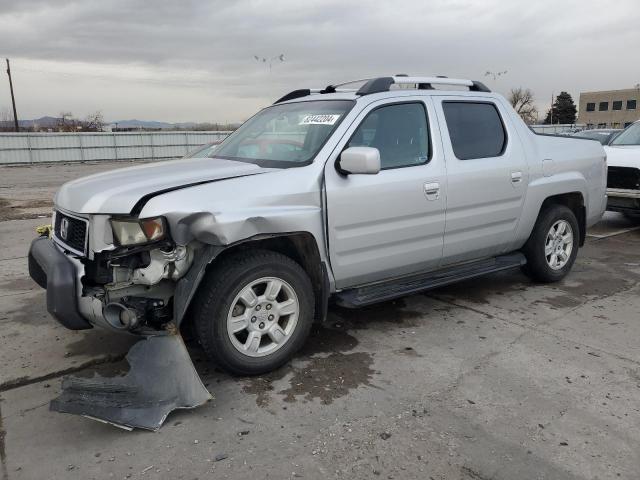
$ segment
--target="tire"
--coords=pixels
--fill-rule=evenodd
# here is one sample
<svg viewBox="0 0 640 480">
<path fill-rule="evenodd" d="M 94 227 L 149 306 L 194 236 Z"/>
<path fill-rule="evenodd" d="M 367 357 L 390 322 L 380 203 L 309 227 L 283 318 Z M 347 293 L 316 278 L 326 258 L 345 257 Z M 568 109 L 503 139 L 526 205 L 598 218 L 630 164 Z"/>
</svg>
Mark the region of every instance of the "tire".
<svg viewBox="0 0 640 480">
<path fill-rule="evenodd" d="M 579 246 L 580 230 L 575 214 L 567 207 L 563 205 L 550 205 L 540 213 L 533 230 L 523 249 L 527 262 L 523 271 L 534 280 L 543 283 L 550 283 L 562 280 L 570 271 L 576 258 Z M 565 225 L 565 233 L 558 238 L 558 231 L 555 227 Z M 553 261 L 553 254 L 561 247 L 564 254 L 556 254 L 556 262 Z M 548 257 L 546 250 L 551 243 L 552 254 Z M 571 242 L 565 234 L 569 229 L 571 234 Z M 556 231 L 555 237 L 551 230 L 553 226 Z M 567 251 L 570 245 L 570 252 Z"/>
<path fill-rule="evenodd" d="M 274 370 L 286 363 L 301 348 L 308 337 L 314 316 L 314 291 L 309 277 L 299 264 L 282 254 L 265 250 L 246 250 L 223 259 L 208 273 L 199 290 L 194 311 L 194 322 L 198 339 L 208 357 L 228 373 L 239 375 L 258 375 Z M 279 293 L 273 298 L 272 291 Z"/>
</svg>

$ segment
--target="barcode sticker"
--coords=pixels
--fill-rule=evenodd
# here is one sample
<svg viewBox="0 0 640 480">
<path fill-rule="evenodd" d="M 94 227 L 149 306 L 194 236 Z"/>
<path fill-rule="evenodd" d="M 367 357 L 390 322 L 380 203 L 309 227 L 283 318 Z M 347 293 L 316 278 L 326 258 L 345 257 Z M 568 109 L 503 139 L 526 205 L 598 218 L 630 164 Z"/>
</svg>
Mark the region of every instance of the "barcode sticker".
<svg viewBox="0 0 640 480">
<path fill-rule="evenodd" d="M 299 125 L 334 125 L 341 115 L 337 114 L 318 114 L 314 115 L 305 115 L 299 123 Z"/>
</svg>

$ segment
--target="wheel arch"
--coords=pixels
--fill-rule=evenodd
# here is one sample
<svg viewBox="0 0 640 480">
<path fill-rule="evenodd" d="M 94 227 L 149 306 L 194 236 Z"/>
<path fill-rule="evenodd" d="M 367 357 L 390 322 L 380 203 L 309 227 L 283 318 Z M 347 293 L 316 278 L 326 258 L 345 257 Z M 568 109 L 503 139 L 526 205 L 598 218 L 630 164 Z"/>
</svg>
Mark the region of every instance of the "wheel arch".
<svg viewBox="0 0 640 480">
<path fill-rule="evenodd" d="M 207 246 L 198 252 L 191 271 L 178 282 L 174 298 L 174 319 L 179 326 L 188 328 L 192 301 L 200 287 L 201 281 L 207 272 L 214 270 L 219 262 L 230 255 L 240 252 L 259 249 L 277 252 L 290 258 L 301 266 L 309 277 L 313 286 L 315 299 L 315 316 L 314 321 L 321 322 L 325 320 L 327 314 L 330 285 L 328 272 L 326 264 L 322 259 L 318 245 L 313 235 L 308 232 L 289 232 L 278 234 L 260 234 L 223 247 Z"/>
<path fill-rule="evenodd" d="M 571 192 L 554 195 L 548 197 L 541 203 L 537 219 L 543 211 L 551 205 L 563 205 L 569 208 L 574 214 L 578 222 L 579 230 L 579 246 L 583 247 L 586 237 L 586 209 L 584 196 L 580 191 L 574 191 L 576 192 Z"/>
</svg>

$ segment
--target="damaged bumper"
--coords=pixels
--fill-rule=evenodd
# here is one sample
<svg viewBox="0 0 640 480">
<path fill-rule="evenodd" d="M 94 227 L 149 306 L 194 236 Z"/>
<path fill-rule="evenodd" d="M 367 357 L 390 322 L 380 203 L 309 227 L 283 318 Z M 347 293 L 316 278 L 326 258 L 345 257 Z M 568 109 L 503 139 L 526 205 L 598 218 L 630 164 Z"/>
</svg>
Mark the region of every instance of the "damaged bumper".
<svg viewBox="0 0 640 480">
<path fill-rule="evenodd" d="M 62 325 L 73 330 L 89 329 L 95 324 L 122 332 L 138 333 L 143 338 L 130 349 L 126 358 L 130 366 L 129 372 L 123 377 L 105 378 L 96 376 L 92 378 L 66 377 L 62 383 L 62 394 L 51 402 L 50 410 L 80 415 L 127 429 L 140 428 L 157 431 L 172 410 L 198 407 L 210 399 L 211 395 L 200 380 L 174 322 L 154 314 L 168 310 L 162 299 L 150 299 L 134 296 L 138 292 L 152 287 L 135 285 L 125 288 L 126 292 L 133 291 L 134 295 L 119 296 L 120 303 L 106 303 L 103 298 L 83 294 L 83 276 L 85 267 L 81 260 L 64 252 L 48 237 L 42 236 L 32 242 L 28 257 L 29 272 L 34 281 L 46 289 L 47 311 Z M 138 310 L 148 315 L 149 322 L 137 328 L 122 322 L 122 313 L 133 311 L 130 306 L 134 301 L 143 304 Z M 147 268 L 140 270 L 149 279 L 154 273 L 159 283 L 162 272 L 156 274 L 150 269 L 156 266 L 152 261 Z M 148 303 L 160 303 L 162 307 L 148 309 Z M 163 323 L 150 323 L 159 319 Z"/>
<path fill-rule="evenodd" d="M 28 264 L 30 276 L 42 287 L 46 289 L 47 307 L 48 312 L 59 322 L 66 327 L 73 330 L 89 329 L 93 326 L 82 316 L 78 308 L 76 267 L 68 257 L 58 250 L 49 238 L 44 236 L 34 239 L 31 245 L 28 257 Z"/>
<path fill-rule="evenodd" d="M 66 377 L 62 384 L 63 393 L 51 402 L 50 409 L 54 411 L 80 415 L 114 425 L 129 430 L 136 428 L 158 430 L 170 412 L 176 409 L 190 409 L 201 405 L 213 398 L 200 379 L 192 363 L 187 350 L 178 333 L 146 337 L 132 347 L 126 358 L 131 368 L 124 377 L 106 378 L 96 376 L 92 378 Z"/>
<path fill-rule="evenodd" d="M 98 253 L 91 258 L 70 253 L 47 236 L 40 236 L 32 242 L 28 257 L 29 273 L 33 280 L 47 291 L 47 310 L 60 323 L 67 328 L 74 330 L 88 329 L 97 326 L 114 331 L 139 335 L 152 335 L 163 330 L 173 318 L 175 324 L 179 324 L 181 319 L 174 316 L 172 310 L 172 300 L 179 279 L 189 270 L 193 254 L 184 247 L 175 247 L 162 250 L 167 245 L 156 245 L 138 249 L 138 253 L 147 254 L 146 263 L 138 258 L 135 253 L 128 257 L 126 252 L 119 257 L 97 260 Z M 139 262 L 131 267 L 131 262 Z"/>
</svg>

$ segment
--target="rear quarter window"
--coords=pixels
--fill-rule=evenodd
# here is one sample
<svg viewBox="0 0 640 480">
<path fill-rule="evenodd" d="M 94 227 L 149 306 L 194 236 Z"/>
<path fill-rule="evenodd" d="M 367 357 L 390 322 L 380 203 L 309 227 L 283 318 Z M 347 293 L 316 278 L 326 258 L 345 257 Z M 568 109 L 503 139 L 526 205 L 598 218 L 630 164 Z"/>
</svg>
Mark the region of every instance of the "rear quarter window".
<svg viewBox="0 0 640 480">
<path fill-rule="evenodd" d="M 495 105 L 490 102 L 444 101 L 442 105 L 454 154 L 459 160 L 466 160 L 495 157 L 503 155 L 507 142 L 507 135 L 500 115 Z"/>
</svg>

